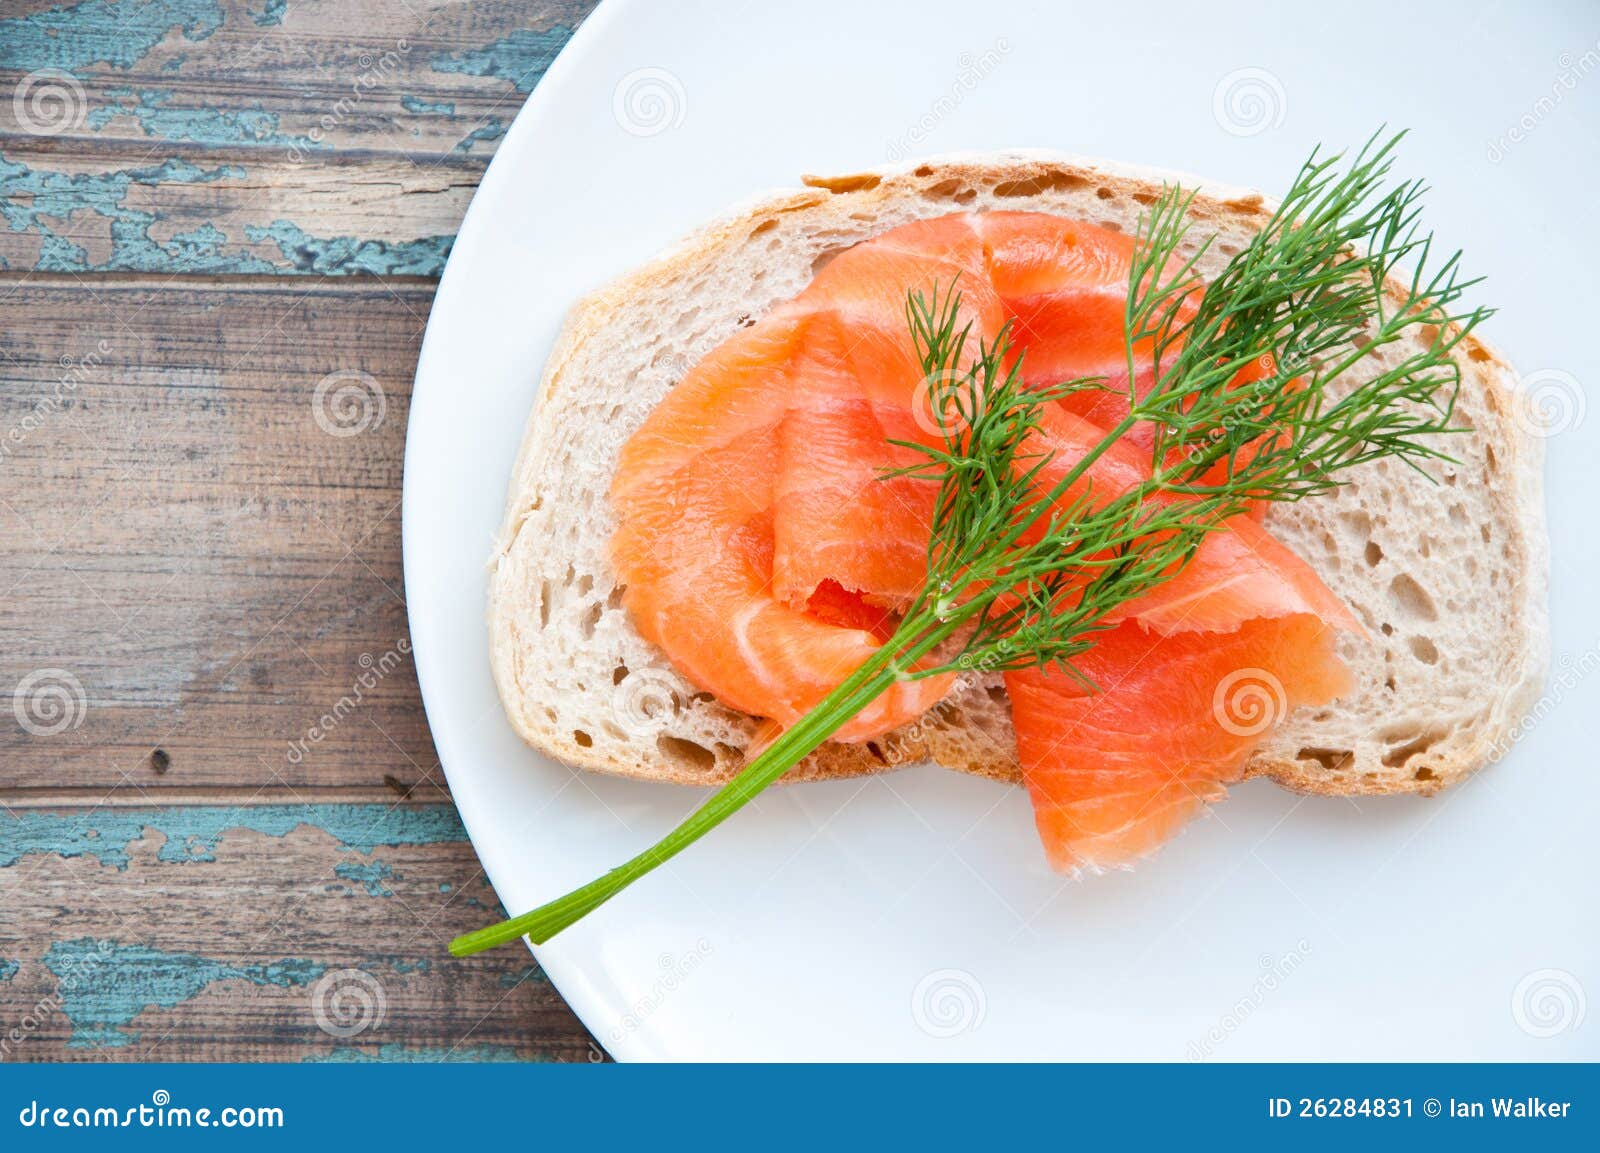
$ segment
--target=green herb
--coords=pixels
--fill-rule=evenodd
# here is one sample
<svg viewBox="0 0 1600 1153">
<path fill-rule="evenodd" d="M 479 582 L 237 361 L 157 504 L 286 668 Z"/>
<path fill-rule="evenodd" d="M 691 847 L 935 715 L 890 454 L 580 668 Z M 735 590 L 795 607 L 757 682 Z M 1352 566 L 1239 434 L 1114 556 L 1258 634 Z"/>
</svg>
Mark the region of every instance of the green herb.
<svg viewBox="0 0 1600 1153">
<path fill-rule="evenodd" d="M 1455 308 L 1471 282 L 1458 279 L 1459 252 L 1430 271 L 1431 236 L 1417 227 L 1422 184 L 1411 181 L 1383 190 L 1398 137 L 1364 146 L 1341 173 L 1337 157 L 1310 157 L 1268 225 L 1204 287 L 1196 272 L 1210 241 L 1189 245 L 1190 194 L 1168 187 L 1141 222 L 1126 307 L 1129 415 L 1066 472 L 1045 485 L 1049 457 L 1032 446 L 1044 407 L 1074 392 L 1109 387 L 1101 380 L 1077 380 L 1042 390 L 1024 387 L 1007 329 L 968 357 L 971 329 L 959 323 L 960 294 L 910 292 L 906 315 L 938 413 L 951 414 L 940 445 L 906 444 L 927 458 L 903 472 L 939 484 L 930 541 L 928 580 L 890 640 L 658 844 L 594 881 L 531 912 L 453 940 L 450 952 L 463 956 L 524 936 L 542 944 L 699 839 L 784 774 L 897 681 L 959 671 L 1051 667 L 1077 676 L 1071 660 L 1092 647 L 1110 612 L 1176 575 L 1206 537 L 1257 501 L 1293 501 L 1333 489 L 1340 471 L 1375 458 L 1395 457 L 1411 465 L 1443 456 L 1428 440 L 1448 431 L 1460 378 L 1452 350 L 1489 312 Z M 1150 478 L 1120 494 L 1095 493 L 1088 476 L 1091 466 L 1142 421 L 1156 432 Z M 1416 330 L 1424 347 L 1336 393 L 1333 382 Z M 1141 395 L 1133 389 L 1140 363 L 1154 360 L 1153 381 Z M 1384 291 L 1390 276 L 1398 276 L 1399 292 Z"/>
</svg>

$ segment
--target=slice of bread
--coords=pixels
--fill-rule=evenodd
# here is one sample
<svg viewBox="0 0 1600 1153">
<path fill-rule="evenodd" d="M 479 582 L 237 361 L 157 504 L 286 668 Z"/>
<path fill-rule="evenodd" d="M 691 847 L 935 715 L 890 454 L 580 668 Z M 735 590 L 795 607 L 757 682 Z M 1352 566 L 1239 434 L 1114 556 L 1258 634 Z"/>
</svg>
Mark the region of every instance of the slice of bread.
<svg viewBox="0 0 1600 1153">
<path fill-rule="evenodd" d="M 653 780 L 713 785 L 737 770 L 759 722 L 699 692 L 633 630 L 606 555 L 615 517 L 606 498 L 620 446 L 686 370 L 734 331 L 801 290 L 830 255 L 910 220 L 952 212 L 1003 209 L 1051 212 L 1131 232 L 1166 180 L 1195 190 L 1193 238 L 1216 234 L 1202 271 L 1213 272 L 1265 222 L 1272 207 L 1261 195 L 1164 173 L 1032 152 L 960 156 L 834 178 L 805 177 L 805 188 L 767 196 L 703 228 L 652 263 L 575 305 L 551 355 L 511 483 L 506 517 L 491 560 L 489 623 L 494 673 L 508 716 L 530 745 L 573 766 Z M 1347 602 L 1371 636 L 1341 642 L 1359 687 L 1334 705 L 1293 712 L 1260 746 L 1249 769 L 1295 790 L 1322 794 L 1431 793 L 1499 757 L 1539 691 L 1548 655 L 1541 446 L 1517 411 L 1510 365 L 1473 337 L 1458 347 L 1463 377 L 1457 420 L 1468 431 L 1447 446 L 1460 465 L 1429 465 L 1434 484 L 1399 462 L 1381 461 L 1353 469 L 1337 493 L 1272 510 L 1268 523 Z M 1017 780 L 1016 748 L 1005 694 L 997 678 L 967 684 L 918 721 L 867 744 L 827 743 L 788 775 L 789 781 L 847 776 L 925 761 L 1005 780 Z"/>
</svg>

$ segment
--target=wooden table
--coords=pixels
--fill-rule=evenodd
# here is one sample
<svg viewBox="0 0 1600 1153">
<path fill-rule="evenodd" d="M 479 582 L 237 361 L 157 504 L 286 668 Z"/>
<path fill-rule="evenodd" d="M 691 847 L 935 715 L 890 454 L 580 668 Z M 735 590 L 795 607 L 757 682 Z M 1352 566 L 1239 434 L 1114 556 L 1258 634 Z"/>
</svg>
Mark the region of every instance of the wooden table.
<svg viewBox="0 0 1600 1153">
<path fill-rule="evenodd" d="M 577 0 L 0 0 L 0 586 L 0 1060 L 592 1060 L 602 1053 L 523 950 L 452 961 L 445 941 L 501 914 L 450 801 L 429 735 L 410 658 L 400 550 L 401 465 L 410 384 L 429 306 L 459 220 L 504 128 L 592 3 Z"/>
</svg>

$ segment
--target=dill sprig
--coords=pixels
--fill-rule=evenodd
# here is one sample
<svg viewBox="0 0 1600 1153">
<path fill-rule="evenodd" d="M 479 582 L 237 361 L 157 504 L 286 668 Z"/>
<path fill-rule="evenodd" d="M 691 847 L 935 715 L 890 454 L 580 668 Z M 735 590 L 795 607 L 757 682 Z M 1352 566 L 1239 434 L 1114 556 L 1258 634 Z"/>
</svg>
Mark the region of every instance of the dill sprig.
<svg viewBox="0 0 1600 1153">
<path fill-rule="evenodd" d="M 1311 156 L 1265 227 L 1206 284 L 1197 273 L 1212 241 L 1189 244 L 1192 194 L 1169 186 L 1141 220 L 1125 313 L 1128 415 L 1050 484 L 1052 458 L 1034 446 L 1044 407 L 1076 392 L 1112 387 L 1100 379 L 1077 380 L 1042 389 L 1025 387 L 1008 328 L 975 348 L 955 290 L 908 293 L 907 319 L 944 433 L 938 444 L 905 443 L 926 459 L 899 471 L 939 485 L 930 539 L 928 580 L 882 648 L 656 845 L 591 883 L 528 913 L 453 940 L 450 952 L 463 956 L 524 936 L 542 944 L 705 835 L 780 777 L 897 681 L 946 673 L 1054 667 L 1081 678 L 1071 661 L 1092 647 L 1110 612 L 1180 572 L 1207 536 L 1259 501 L 1295 501 L 1333 489 L 1342 470 L 1388 456 L 1415 466 L 1445 456 L 1431 441 L 1449 431 L 1461 375 L 1452 351 L 1489 311 L 1458 307 L 1472 281 L 1459 278 L 1459 252 L 1432 266 L 1432 237 L 1419 229 L 1421 182 L 1385 187 L 1398 137 L 1369 141 L 1340 172 L 1338 156 Z M 1153 430 L 1149 478 L 1120 493 L 1096 493 L 1088 470 L 1140 424 Z M 1415 333 L 1422 344 L 1404 357 L 1373 358 Z M 1361 363 L 1376 367 L 1352 385 L 1347 373 Z"/>
</svg>

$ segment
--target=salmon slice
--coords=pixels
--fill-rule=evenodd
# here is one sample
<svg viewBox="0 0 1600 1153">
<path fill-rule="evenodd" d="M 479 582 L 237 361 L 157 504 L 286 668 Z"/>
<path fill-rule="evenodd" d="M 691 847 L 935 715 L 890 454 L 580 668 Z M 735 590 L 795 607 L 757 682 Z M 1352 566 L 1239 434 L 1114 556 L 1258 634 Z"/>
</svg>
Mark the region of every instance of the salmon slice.
<svg viewBox="0 0 1600 1153">
<path fill-rule="evenodd" d="M 935 485 L 885 473 L 923 459 L 892 440 L 932 446 L 951 414 L 934 413 L 905 317 L 907 291 L 961 292 L 963 322 L 972 326 L 967 362 L 1009 322 L 1028 382 L 1044 385 L 1085 376 L 1106 377 L 1108 389 L 1077 394 L 1042 411 L 1034 448 L 1050 457 L 1041 483 L 1064 479 L 1127 413 L 1129 373 L 1121 329 L 1134 241 L 1114 231 L 1040 213 L 959 214 L 908 224 L 834 256 L 798 296 L 718 346 L 690 371 L 624 445 L 611 495 L 618 522 L 610 550 L 634 624 L 699 688 L 768 723 L 765 738 L 794 723 L 887 641 L 904 606 L 925 583 Z M 1020 757 L 1051 863 L 1071 869 L 1125 865 L 1161 843 L 1237 779 L 1263 729 L 1221 725 L 1213 708 L 1217 687 L 1241 671 L 1267 674 L 1274 714 L 1345 691 L 1347 676 L 1332 647 L 1338 630 L 1357 630 L 1347 610 L 1299 558 L 1248 517 L 1238 517 L 1204 539 L 1187 566 L 1149 594 L 1122 606 L 1078 666 L 1099 692 L 1060 671 L 1007 674 Z M 1062 499 L 1104 503 L 1149 478 L 1153 437 L 1137 429 L 1086 465 Z M 917 718 L 950 690 L 953 680 L 944 676 L 897 684 L 839 731 L 839 739 L 864 740 Z M 1133 387 L 1148 387 L 1147 350 L 1135 350 Z"/>
<path fill-rule="evenodd" d="M 1024 779 L 1033 803 L 1038 830 L 1051 866 L 1063 872 L 1128 867 L 1166 842 L 1189 821 L 1226 795 L 1226 786 L 1241 778 L 1252 749 L 1293 707 L 1326 703 L 1351 688 L 1349 675 L 1333 649 L 1337 631 L 1310 614 L 1248 620 L 1228 633 L 1190 631 L 1161 637 L 1130 621 L 1109 631 L 1075 665 L 1100 691 L 1092 692 L 1063 672 L 1031 670 L 1006 674 Z"/>
</svg>

